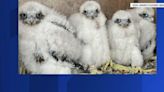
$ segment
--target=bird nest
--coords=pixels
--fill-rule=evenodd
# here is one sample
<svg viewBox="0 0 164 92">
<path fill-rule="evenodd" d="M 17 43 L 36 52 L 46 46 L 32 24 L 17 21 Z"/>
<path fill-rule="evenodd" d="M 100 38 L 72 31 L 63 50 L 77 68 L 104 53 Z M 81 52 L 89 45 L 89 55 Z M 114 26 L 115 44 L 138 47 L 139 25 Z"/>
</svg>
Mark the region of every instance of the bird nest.
<svg viewBox="0 0 164 92">
<path fill-rule="evenodd" d="M 97 69 L 90 70 L 92 71 L 89 73 L 78 73 L 81 74 L 94 74 L 92 75 L 97 74 L 155 74 L 156 72 L 156 56 L 154 56 L 151 60 L 147 61 L 142 68 L 137 67 L 125 66 L 118 64 L 114 63 L 112 60 L 103 65 Z M 25 69 L 24 65 L 20 62 L 19 61 L 20 66 L 19 64 L 20 68 L 19 69 L 20 74 L 29 74 L 29 72 Z"/>
<path fill-rule="evenodd" d="M 98 69 L 94 70 L 91 71 L 91 74 L 155 74 L 156 72 L 156 56 L 153 57 L 153 58 L 148 61 L 146 61 L 146 62 L 142 68 L 138 67 L 125 66 L 118 64 L 114 63 L 112 60 L 103 65 Z"/>
<path fill-rule="evenodd" d="M 143 68 L 135 67 L 125 66 L 118 64 L 114 63 L 111 61 L 110 61 L 104 65 L 98 70 L 93 70 L 92 69 L 91 74 L 155 74 L 156 72 L 156 68 L 147 69 Z"/>
</svg>

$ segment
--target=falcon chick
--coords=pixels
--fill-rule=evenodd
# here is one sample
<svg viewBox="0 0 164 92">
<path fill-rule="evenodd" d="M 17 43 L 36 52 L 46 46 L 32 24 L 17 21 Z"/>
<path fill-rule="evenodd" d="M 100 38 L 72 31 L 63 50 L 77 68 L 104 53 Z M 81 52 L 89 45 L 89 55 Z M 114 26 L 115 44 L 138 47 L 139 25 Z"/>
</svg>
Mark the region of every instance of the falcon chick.
<svg viewBox="0 0 164 92">
<path fill-rule="evenodd" d="M 76 34 L 78 39 L 80 39 L 82 44 L 83 44 L 83 49 L 81 61 L 81 64 L 86 67 L 89 67 L 89 71 L 91 67 L 94 68 L 96 68 L 100 66 L 106 62 L 106 61 L 110 60 L 110 54 L 108 40 L 107 36 L 107 32 L 105 24 L 106 22 L 106 18 L 101 9 L 100 5 L 95 1 L 87 1 L 83 3 L 80 8 L 80 13 L 76 13 L 70 16 L 69 18 L 70 24 L 72 24 L 76 30 Z"/>
<path fill-rule="evenodd" d="M 20 59 L 24 64 L 26 69 L 34 74 L 68 74 L 72 73 L 72 69 L 76 67 L 74 61 L 78 61 L 79 57 L 80 59 L 81 47 L 80 42 L 77 40 L 73 34 L 73 31 L 69 25 L 69 24 L 65 17 L 45 6 L 39 3 L 32 1 L 31 1 L 22 5 L 19 10 L 19 53 Z"/>
<path fill-rule="evenodd" d="M 139 26 L 141 36 L 140 34 L 140 43 L 141 49 L 144 59 L 144 60 L 148 60 L 152 58 L 154 54 L 154 52 L 156 45 L 156 25 L 152 22 L 154 22 L 154 18 L 155 12 L 153 8 L 137 8 L 129 10 L 132 15 L 136 15 L 133 18 L 138 26 Z"/>
<path fill-rule="evenodd" d="M 138 36 L 138 30 L 136 29 L 131 16 L 130 13 L 127 12 L 123 10 L 119 10 L 113 15 L 112 20 L 108 23 L 110 23 L 108 27 L 109 40 L 111 52 L 111 56 L 112 60 L 117 63 L 123 65 L 131 65 L 133 67 L 142 67 L 143 65 L 143 57 L 142 57 L 139 45 Z"/>
</svg>

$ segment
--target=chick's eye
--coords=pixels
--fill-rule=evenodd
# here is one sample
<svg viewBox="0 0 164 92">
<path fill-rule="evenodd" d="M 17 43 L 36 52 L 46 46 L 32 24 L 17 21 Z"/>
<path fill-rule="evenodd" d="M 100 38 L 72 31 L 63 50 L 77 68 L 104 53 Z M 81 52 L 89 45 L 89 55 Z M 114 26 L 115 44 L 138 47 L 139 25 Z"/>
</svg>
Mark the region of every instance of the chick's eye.
<svg viewBox="0 0 164 92">
<path fill-rule="evenodd" d="M 36 14 L 36 18 L 41 19 L 45 16 L 40 12 L 41 13 Z"/>
<path fill-rule="evenodd" d="M 148 17 L 148 14 L 147 13 L 143 13 L 144 18 L 145 17 Z"/>
<path fill-rule="evenodd" d="M 142 17 L 145 18 L 150 16 L 146 13 L 142 13 L 138 15 Z"/>
<path fill-rule="evenodd" d="M 85 10 L 82 12 L 85 14 L 88 12 Z"/>
<path fill-rule="evenodd" d="M 117 19 L 116 18 L 115 23 L 120 23 L 121 21 L 121 19 Z"/>
<path fill-rule="evenodd" d="M 129 23 L 131 23 L 131 20 L 129 19 L 126 21 Z"/>
<path fill-rule="evenodd" d="M 22 12 L 19 16 L 21 17 L 19 18 L 23 20 L 27 18 L 27 14 L 23 13 Z"/>
<path fill-rule="evenodd" d="M 99 11 L 100 10 L 96 9 L 96 12 L 99 13 Z"/>
</svg>

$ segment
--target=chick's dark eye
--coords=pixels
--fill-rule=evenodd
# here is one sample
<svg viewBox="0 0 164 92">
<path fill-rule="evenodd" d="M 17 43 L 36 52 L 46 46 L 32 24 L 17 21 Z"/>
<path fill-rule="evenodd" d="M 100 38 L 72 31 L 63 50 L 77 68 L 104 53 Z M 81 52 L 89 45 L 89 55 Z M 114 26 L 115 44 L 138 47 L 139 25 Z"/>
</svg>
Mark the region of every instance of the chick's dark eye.
<svg viewBox="0 0 164 92">
<path fill-rule="evenodd" d="M 116 18 L 115 23 L 120 23 L 121 21 L 121 19 L 117 19 Z"/>
<path fill-rule="evenodd" d="M 148 14 L 147 13 L 143 13 L 144 18 L 145 17 L 148 17 Z"/>
<path fill-rule="evenodd" d="M 142 17 L 145 18 L 150 16 L 146 13 L 142 13 L 138 15 Z"/>
<path fill-rule="evenodd" d="M 85 14 L 88 12 L 85 10 L 82 12 Z"/>
<path fill-rule="evenodd" d="M 100 10 L 96 9 L 96 12 L 99 13 L 99 11 Z"/>
<path fill-rule="evenodd" d="M 131 20 L 129 19 L 126 21 L 129 23 L 131 23 Z"/>
<path fill-rule="evenodd" d="M 37 14 L 36 13 L 36 18 L 40 19 L 44 18 L 44 16 L 41 12 Z"/>
<path fill-rule="evenodd" d="M 27 18 L 27 14 L 23 13 L 22 12 L 19 16 L 21 17 L 19 18 L 23 20 Z"/>
</svg>

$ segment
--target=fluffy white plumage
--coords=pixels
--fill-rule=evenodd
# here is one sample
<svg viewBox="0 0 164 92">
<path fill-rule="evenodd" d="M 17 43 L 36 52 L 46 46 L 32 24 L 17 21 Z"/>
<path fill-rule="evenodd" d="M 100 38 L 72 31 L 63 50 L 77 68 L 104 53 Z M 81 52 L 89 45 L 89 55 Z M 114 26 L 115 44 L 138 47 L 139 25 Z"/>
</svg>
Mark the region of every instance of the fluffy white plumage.
<svg viewBox="0 0 164 92">
<path fill-rule="evenodd" d="M 69 19 L 70 23 L 71 24 L 73 25 L 77 32 L 76 31 L 77 36 L 81 41 L 83 44 L 83 54 L 81 60 L 81 64 L 85 66 L 91 66 L 96 68 L 103 64 L 107 61 L 110 60 L 110 54 L 108 40 L 107 36 L 107 32 L 105 24 L 106 22 L 106 18 L 105 16 L 101 10 L 100 5 L 95 1 L 86 1 L 85 3 L 81 5 L 80 9 L 80 13 L 78 13 L 71 15 Z"/>
<path fill-rule="evenodd" d="M 27 69 L 28 70 L 34 74 L 70 74 L 72 70 L 74 67 L 73 61 L 77 61 L 80 58 L 81 48 L 80 42 L 75 38 L 73 34 L 74 32 L 69 25 L 69 24 L 65 17 L 55 12 L 43 5 L 36 2 L 31 1 L 26 3 L 19 9 L 20 16 L 19 17 L 19 53 L 21 61 L 22 61 Z"/>
<path fill-rule="evenodd" d="M 135 21 L 138 26 L 140 30 L 141 35 L 140 38 L 140 44 L 142 52 L 144 59 L 144 60 L 148 60 L 151 59 L 151 58 L 154 54 L 154 50 L 156 46 L 156 25 L 152 22 L 154 22 L 154 13 L 155 15 L 154 9 L 150 8 L 134 8 L 136 9 L 132 9 L 128 11 L 133 15 L 134 22 Z"/>
<path fill-rule="evenodd" d="M 138 36 L 139 38 L 139 32 L 135 26 L 131 17 L 130 13 L 127 12 L 122 10 L 119 10 L 114 14 L 112 20 L 108 23 L 111 23 L 108 25 L 109 39 L 110 46 L 111 52 L 111 57 L 116 63 L 124 65 L 131 65 L 133 67 L 142 67 L 143 63 L 143 57 L 142 57 L 139 45 L 139 41 Z"/>
</svg>

